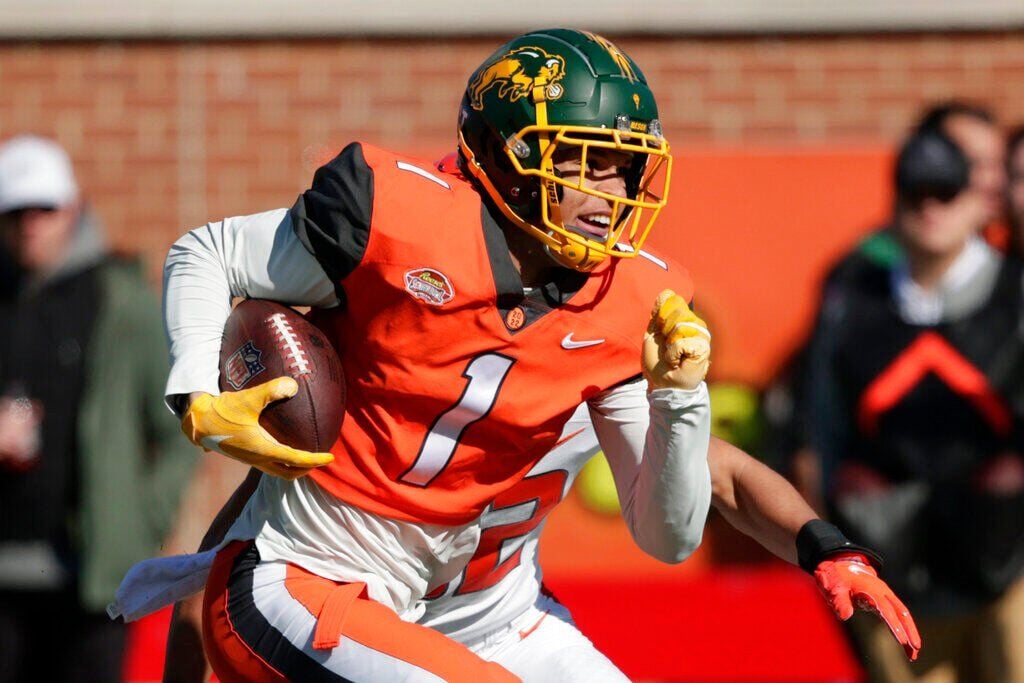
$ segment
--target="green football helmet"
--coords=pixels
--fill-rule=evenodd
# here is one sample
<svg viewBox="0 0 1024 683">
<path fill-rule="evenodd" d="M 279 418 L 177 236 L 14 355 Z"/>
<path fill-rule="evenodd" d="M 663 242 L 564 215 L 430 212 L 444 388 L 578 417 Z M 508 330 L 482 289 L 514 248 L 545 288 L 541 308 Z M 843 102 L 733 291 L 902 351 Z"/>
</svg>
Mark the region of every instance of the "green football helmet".
<svg viewBox="0 0 1024 683">
<path fill-rule="evenodd" d="M 634 257 L 639 251 L 667 200 L 671 167 L 669 145 L 663 136 L 654 97 L 639 67 L 609 40 L 591 33 L 560 28 L 527 33 L 502 46 L 471 75 L 462 103 L 459 118 L 459 161 L 463 174 L 474 180 L 509 221 L 545 243 L 549 254 L 560 264 L 583 271 L 591 270 L 608 257 Z M 555 155 L 577 148 L 583 168 L 591 151 L 601 148 L 630 153 L 632 162 L 626 178 L 625 198 L 587 187 L 584 173 L 576 180 L 563 179 L 553 165 Z M 604 239 L 563 224 L 558 205 L 565 187 L 605 199 L 611 206 L 610 228 Z"/>
</svg>

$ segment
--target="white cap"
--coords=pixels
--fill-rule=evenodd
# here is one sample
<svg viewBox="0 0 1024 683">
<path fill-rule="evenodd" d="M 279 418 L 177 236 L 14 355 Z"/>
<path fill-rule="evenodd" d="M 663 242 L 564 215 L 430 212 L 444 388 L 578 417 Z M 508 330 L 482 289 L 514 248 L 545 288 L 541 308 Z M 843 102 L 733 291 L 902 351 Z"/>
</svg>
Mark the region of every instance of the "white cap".
<svg viewBox="0 0 1024 683">
<path fill-rule="evenodd" d="M 79 191 L 68 154 L 56 143 L 50 140 L 30 135 L 21 135 L 11 139 L 0 147 L 0 213 L 26 207 L 62 207 L 73 203 L 77 200 Z"/>
</svg>

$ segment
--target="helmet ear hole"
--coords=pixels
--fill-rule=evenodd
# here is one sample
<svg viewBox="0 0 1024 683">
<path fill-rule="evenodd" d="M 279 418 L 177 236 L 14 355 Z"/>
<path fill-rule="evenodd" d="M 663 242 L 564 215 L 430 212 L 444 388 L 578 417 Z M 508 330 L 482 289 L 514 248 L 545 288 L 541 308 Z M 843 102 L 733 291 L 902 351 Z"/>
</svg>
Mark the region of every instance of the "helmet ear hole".
<svg viewBox="0 0 1024 683">
<path fill-rule="evenodd" d="M 535 201 L 539 197 L 539 193 L 535 185 L 531 187 L 525 184 L 510 186 L 508 194 L 514 201 L 522 203 Z"/>
</svg>

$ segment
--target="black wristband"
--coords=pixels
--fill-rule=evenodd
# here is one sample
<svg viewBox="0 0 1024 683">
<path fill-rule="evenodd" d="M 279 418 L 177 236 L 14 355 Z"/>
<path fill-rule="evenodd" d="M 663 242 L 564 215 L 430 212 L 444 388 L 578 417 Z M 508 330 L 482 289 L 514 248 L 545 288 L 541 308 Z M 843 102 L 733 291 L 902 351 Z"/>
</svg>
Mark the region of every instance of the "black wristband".
<svg viewBox="0 0 1024 683">
<path fill-rule="evenodd" d="M 854 552 L 864 554 L 876 569 L 882 567 L 883 561 L 879 554 L 865 547 L 853 543 L 834 525 L 820 519 L 814 519 L 804 524 L 798 533 L 796 539 L 799 566 L 809 573 L 813 573 L 822 560 L 839 553 Z"/>
</svg>

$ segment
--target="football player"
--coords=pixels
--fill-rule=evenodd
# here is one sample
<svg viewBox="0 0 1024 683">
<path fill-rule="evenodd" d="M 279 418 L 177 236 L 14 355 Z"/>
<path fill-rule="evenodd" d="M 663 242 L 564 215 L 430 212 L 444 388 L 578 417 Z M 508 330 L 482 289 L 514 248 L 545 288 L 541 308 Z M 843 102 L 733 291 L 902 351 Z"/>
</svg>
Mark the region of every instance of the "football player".
<svg viewBox="0 0 1024 683">
<path fill-rule="evenodd" d="M 574 434 L 565 428 L 583 400 L 602 449 L 631 474 L 618 482 L 626 516 L 639 547 L 660 560 L 679 563 L 698 546 L 713 490 L 708 465 L 709 417 L 706 385 L 711 334 L 688 306 L 693 287 L 683 269 L 642 249 L 667 198 L 672 163 L 653 95 L 637 65 L 608 40 L 586 32 L 558 29 L 524 34 L 499 49 L 471 75 L 458 115 L 460 179 L 421 161 L 355 142 L 322 168 L 291 209 L 226 219 L 192 231 L 173 246 L 165 268 L 166 317 L 173 350 L 167 393 L 191 441 L 248 463 L 264 472 L 240 514 L 220 542 L 206 584 L 202 631 L 206 653 L 221 680 L 517 680 L 517 675 L 420 623 L 434 590 L 468 585 L 473 558 L 490 543 L 481 516 L 520 490 L 544 456 Z M 218 350 L 232 295 L 258 297 L 317 307 L 318 324 L 334 339 L 348 378 L 346 418 L 331 453 L 303 453 L 274 442 L 257 424 L 261 408 L 296 392 L 288 377 L 239 392 L 218 393 Z M 781 535 L 821 571 L 871 576 L 870 552 L 850 545 L 834 528 L 813 520 Z M 912 650 L 919 645 L 897 624 Z"/>
</svg>

